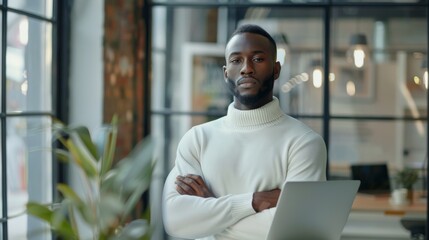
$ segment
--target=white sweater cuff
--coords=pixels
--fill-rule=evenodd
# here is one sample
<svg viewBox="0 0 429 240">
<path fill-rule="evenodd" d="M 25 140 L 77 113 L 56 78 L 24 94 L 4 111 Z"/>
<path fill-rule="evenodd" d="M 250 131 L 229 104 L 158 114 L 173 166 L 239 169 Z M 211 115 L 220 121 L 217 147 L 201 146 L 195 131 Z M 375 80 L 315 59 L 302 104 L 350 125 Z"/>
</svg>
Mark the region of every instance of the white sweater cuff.
<svg viewBox="0 0 429 240">
<path fill-rule="evenodd" d="M 245 193 L 247 194 L 242 194 L 234 196 L 231 200 L 232 200 L 232 203 L 231 214 L 234 219 L 240 219 L 256 213 L 252 206 L 253 194 L 254 193 Z"/>
</svg>

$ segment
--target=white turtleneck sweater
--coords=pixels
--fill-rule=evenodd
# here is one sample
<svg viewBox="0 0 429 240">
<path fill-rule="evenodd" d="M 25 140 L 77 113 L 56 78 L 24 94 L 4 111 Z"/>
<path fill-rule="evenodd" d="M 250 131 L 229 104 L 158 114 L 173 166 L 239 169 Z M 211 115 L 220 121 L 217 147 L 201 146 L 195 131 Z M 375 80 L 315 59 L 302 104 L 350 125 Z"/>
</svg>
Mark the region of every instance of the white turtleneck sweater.
<svg viewBox="0 0 429 240">
<path fill-rule="evenodd" d="M 232 103 L 228 108 L 227 115 L 219 119 L 196 126 L 189 130 L 182 138 L 178 147 L 175 165 L 165 183 L 163 197 L 163 218 L 166 231 L 172 236 L 189 239 L 233 239 L 246 240 L 251 239 L 260 240 L 266 238 L 276 207 L 256 213 L 252 207 L 252 196 L 254 192 L 264 191 L 279 188 L 287 181 L 319 181 L 326 180 L 326 147 L 322 138 L 307 126 L 295 119 L 283 113 L 280 108 L 278 99 L 274 98 L 271 102 L 258 109 L 250 110 L 237 110 Z M 212 198 L 204 198 L 196 196 L 180 195 L 175 189 L 175 183 L 176 175 L 196 174 L 201 176 L 216 197 Z"/>
</svg>

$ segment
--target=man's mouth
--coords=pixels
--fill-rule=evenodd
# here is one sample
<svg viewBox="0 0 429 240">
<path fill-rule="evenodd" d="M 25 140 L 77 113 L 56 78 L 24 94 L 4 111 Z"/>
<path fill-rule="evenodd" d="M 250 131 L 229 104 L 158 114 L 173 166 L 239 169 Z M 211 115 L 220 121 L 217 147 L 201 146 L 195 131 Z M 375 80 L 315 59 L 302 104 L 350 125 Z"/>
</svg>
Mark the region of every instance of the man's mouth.
<svg viewBox="0 0 429 240">
<path fill-rule="evenodd" d="M 257 80 L 253 78 L 247 77 L 243 77 L 245 78 L 240 78 L 237 82 L 237 86 L 243 87 L 245 88 L 254 86 L 257 82 Z"/>
</svg>

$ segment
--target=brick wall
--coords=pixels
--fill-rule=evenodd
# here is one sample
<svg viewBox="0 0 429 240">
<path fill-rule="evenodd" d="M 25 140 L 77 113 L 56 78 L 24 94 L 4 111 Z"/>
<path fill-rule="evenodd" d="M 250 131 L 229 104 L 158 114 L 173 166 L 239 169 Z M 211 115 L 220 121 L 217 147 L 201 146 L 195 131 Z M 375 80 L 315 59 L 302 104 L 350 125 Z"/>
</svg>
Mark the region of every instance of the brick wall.
<svg viewBox="0 0 429 240">
<path fill-rule="evenodd" d="M 119 118 L 119 129 L 116 155 L 116 159 L 120 159 L 127 155 L 136 143 L 143 138 L 146 133 L 144 131 L 144 121 L 148 121 L 143 116 L 145 104 L 144 102 L 144 91 L 145 87 L 144 80 L 145 75 L 144 70 L 144 64 L 147 54 L 145 54 L 146 28 L 143 16 L 144 0 L 105 0 L 104 45 L 103 62 L 104 60 L 104 94 L 103 121 L 108 124 L 111 120 L 113 115 L 117 114 Z"/>
</svg>

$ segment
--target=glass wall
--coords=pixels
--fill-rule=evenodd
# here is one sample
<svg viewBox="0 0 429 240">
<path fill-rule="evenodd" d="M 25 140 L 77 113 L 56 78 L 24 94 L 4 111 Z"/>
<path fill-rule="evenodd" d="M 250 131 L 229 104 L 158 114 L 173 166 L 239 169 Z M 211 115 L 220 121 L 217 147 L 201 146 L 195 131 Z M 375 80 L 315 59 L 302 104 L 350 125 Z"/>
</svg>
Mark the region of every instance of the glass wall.
<svg viewBox="0 0 429 240">
<path fill-rule="evenodd" d="M 359 164 L 386 164 L 394 188 L 393 178 L 397 171 L 406 167 L 414 168 L 424 173 L 427 159 L 427 28 L 427 1 L 255 1 L 182 1 L 152 1 L 152 132 L 165 147 L 159 150 L 163 160 L 158 166 L 157 182 L 161 188 L 163 180 L 173 165 L 177 144 L 184 133 L 192 126 L 222 116 L 231 100 L 223 85 L 222 67 L 224 63 L 223 50 L 229 36 L 238 24 L 253 23 L 260 25 L 275 37 L 282 66 L 281 74 L 275 86 L 275 95 L 279 98 L 283 111 L 304 122 L 325 138 L 329 153 L 328 173 L 330 179 L 351 179 L 351 166 Z M 375 239 L 407 239 L 406 230 L 400 228 L 398 215 L 393 218 L 369 217 L 376 221 L 395 222 L 391 227 L 381 224 L 381 234 Z M 395 236 L 387 234 L 392 227 L 399 231 Z M 419 189 L 423 186 L 420 181 L 415 187 Z M 365 218 L 370 215 L 365 215 L 364 222 L 373 223 Z"/>
<path fill-rule="evenodd" d="M 51 235 L 48 226 L 25 213 L 25 206 L 28 201 L 34 201 L 46 203 L 53 203 L 53 169 L 51 127 L 51 118 L 55 115 L 54 104 L 54 73 L 56 57 L 54 36 L 56 23 L 54 8 L 55 2 L 51 0 L 37 1 L 9 1 L 0 4 L 1 18 L 1 34 L 2 38 L 1 47 L 2 58 L 1 63 L 0 94 L 1 150 L 1 204 L 2 222 L 1 239 L 49 239 Z"/>
<path fill-rule="evenodd" d="M 333 174 L 344 166 L 362 163 L 369 163 L 380 162 L 388 164 L 390 172 L 393 176 L 397 170 L 406 167 L 423 168 L 426 160 L 427 94 L 427 79 L 424 75 L 425 70 L 424 63 L 427 57 L 427 17 L 425 8 L 411 6 L 383 8 L 379 6 L 350 6 L 332 8 L 332 18 L 330 72 L 334 78 L 330 83 L 331 94 L 330 98 L 331 120 L 330 137 L 330 167 Z M 367 41 L 365 45 L 353 44 L 359 37 Z"/>
</svg>

